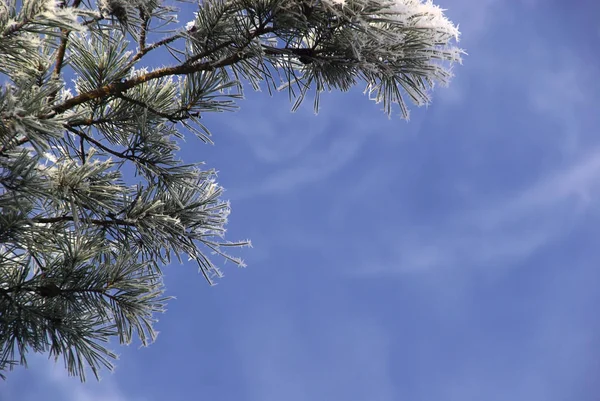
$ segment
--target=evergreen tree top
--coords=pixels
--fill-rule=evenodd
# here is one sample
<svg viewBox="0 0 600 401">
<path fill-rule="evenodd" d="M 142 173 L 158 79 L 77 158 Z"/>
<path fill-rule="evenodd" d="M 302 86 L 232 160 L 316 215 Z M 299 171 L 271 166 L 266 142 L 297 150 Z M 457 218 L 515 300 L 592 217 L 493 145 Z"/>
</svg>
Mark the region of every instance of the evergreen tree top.
<svg viewBox="0 0 600 401">
<path fill-rule="evenodd" d="M 213 253 L 243 267 L 241 259 L 229 255 L 225 249 L 251 244 L 247 241 L 231 243 L 223 239 L 230 208 L 212 170 L 202 171 L 200 163 L 185 163 L 175 157 L 179 142 L 187 130 L 209 144 L 212 136 L 200 120 L 204 113 L 231 111 L 242 94 L 242 82 L 249 82 L 254 89 L 287 90 L 296 109 L 313 88 L 316 111 L 321 91 L 335 89 L 346 91 L 359 82 L 366 82 L 366 92 L 390 115 L 395 104 L 408 119 L 405 97 L 417 104 L 426 104 L 433 84 L 449 82 L 451 63 L 460 62 L 462 50 L 455 46 L 460 32 L 430 0 L 202 0 L 191 22 L 178 23 L 176 7 L 158 0 L 0 0 L 0 71 L 5 85 L 0 89 L 0 372 L 17 364 L 26 364 L 26 352 L 49 352 L 55 359 L 62 355 L 69 373 L 84 379 L 87 365 L 97 377 L 100 366 L 111 368 L 115 355 L 101 344 L 114 336 L 128 344 L 136 334 L 144 345 L 156 337 L 152 324 L 168 298 L 163 295 L 161 267 L 182 256 L 194 261 L 210 284 L 222 273 L 208 256 Z M 148 65 L 147 55 L 161 53 L 164 66 Z M 135 177 L 124 177 L 124 165 L 135 171 Z"/>
</svg>

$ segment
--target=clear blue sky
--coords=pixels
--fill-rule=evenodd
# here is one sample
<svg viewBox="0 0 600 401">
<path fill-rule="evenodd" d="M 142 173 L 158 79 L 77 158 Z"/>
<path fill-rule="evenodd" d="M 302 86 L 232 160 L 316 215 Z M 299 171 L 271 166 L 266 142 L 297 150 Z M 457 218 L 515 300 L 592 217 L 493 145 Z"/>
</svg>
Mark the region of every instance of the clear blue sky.
<svg viewBox="0 0 600 401">
<path fill-rule="evenodd" d="M 192 265 L 166 267 L 167 293 L 177 296 L 157 326 L 162 333 L 150 348 L 116 347 L 121 356 L 115 374 L 104 373 L 102 382 L 81 384 L 43 358 L 31 357 L 31 368 L 14 370 L 0 387 L 0 401 L 155 401 L 174 400 L 247 401 L 595 401 L 600 399 L 600 183 L 600 57 L 598 53 L 600 4 L 593 0 L 439 0 L 451 19 L 461 25 L 462 45 L 469 53 L 449 89 L 437 89 L 430 107 L 412 110 L 411 122 L 388 118 L 362 94 L 362 87 L 348 94 L 324 94 L 320 115 L 314 116 L 310 103 L 293 115 L 285 94 L 249 93 L 238 113 L 206 116 L 217 145 L 211 146 L 189 139 L 182 153 L 187 162 L 202 160 L 220 171 L 219 179 L 232 203 L 228 239 L 252 239 L 254 248 L 237 251 L 249 265 L 245 271 L 227 263 L 223 268 L 226 277 L 211 289 Z"/>
</svg>

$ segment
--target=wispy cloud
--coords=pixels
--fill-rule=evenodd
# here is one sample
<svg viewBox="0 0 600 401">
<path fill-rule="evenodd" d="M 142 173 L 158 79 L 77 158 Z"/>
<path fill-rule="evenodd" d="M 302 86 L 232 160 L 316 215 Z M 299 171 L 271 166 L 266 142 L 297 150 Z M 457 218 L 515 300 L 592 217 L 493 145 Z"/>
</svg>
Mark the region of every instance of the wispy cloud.
<svg viewBox="0 0 600 401">
<path fill-rule="evenodd" d="M 309 153 L 304 157 L 290 166 L 284 166 L 281 170 L 271 174 L 254 186 L 236 190 L 238 194 L 238 198 L 246 198 L 259 195 L 285 193 L 290 191 L 299 189 L 307 184 L 318 181 L 325 180 L 351 161 L 356 155 L 365 140 L 359 137 L 351 137 L 349 138 L 338 138 L 331 143 L 328 148 L 322 151 L 314 151 Z"/>
<path fill-rule="evenodd" d="M 522 260 L 564 235 L 575 225 L 582 223 L 582 215 L 600 204 L 600 143 L 597 138 L 599 118 L 595 106 L 600 100 L 597 83 L 593 79 L 593 67 L 588 65 L 572 51 L 560 44 L 550 49 L 542 45 L 541 38 L 530 38 L 529 52 L 522 62 L 506 70 L 499 71 L 487 63 L 486 57 L 493 61 L 492 53 L 478 61 L 492 75 L 501 74 L 503 78 L 522 83 L 525 106 L 529 105 L 533 113 L 528 118 L 538 119 L 554 129 L 549 133 L 531 124 L 532 132 L 522 133 L 529 136 L 531 142 L 522 144 L 529 147 L 536 140 L 540 149 L 552 149 L 558 157 L 554 166 L 546 164 L 539 168 L 538 180 L 523 189 L 517 176 L 514 185 L 507 184 L 503 193 L 497 193 L 494 198 L 479 198 L 475 190 L 470 198 L 468 210 L 450 210 L 435 221 L 419 221 L 418 217 L 407 222 L 399 221 L 399 227 L 387 224 L 371 233 L 368 238 L 357 238 L 354 245 L 349 247 L 354 252 L 348 259 L 361 261 L 355 263 L 359 274 L 383 275 L 441 267 L 485 268 L 494 265 L 510 266 L 513 262 Z M 393 162 L 387 161 L 372 167 L 354 187 L 344 191 L 338 202 L 341 206 L 331 213 L 335 221 L 342 221 L 345 214 L 352 213 L 353 199 L 359 199 L 367 193 L 375 194 L 388 188 L 397 177 Z M 537 163 L 535 149 L 531 148 L 532 166 Z M 535 65 L 535 70 L 528 71 L 526 66 Z M 508 123 L 506 135 L 512 135 Z M 352 206 L 344 207 L 344 198 Z M 470 85 L 466 80 L 455 84 Z M 495 179 L 501 179 L 500 171 Z"/>
<path fill-rule="evenodd" d="M 394 386 L 389 370 L 389 339 L 385 330 L 376 323 L 359 317 L 348 319 L 332 316 L 317 327 L 311 324 L 311 331 L 319 333 L 316 339 L 314 335 L 304 336 L 302 324 L 286 311 L 272 307 L 266 307 L 260 312 L 261 320 L 249 322 L 243 326 L 244 335 L 238 343 L 249 400 L 272 401 L 303 401 L 356 400 L 395 401 Z"/>
<path fill-rule="evenodd" d="M 592 141 L 597 142 L 597 125 L 600 120 L 599 114 L 591 110 L 599 99 L 598 92 L 600 88 L 596 79 L 597 71 L 580 58 L 578 54 L 564 47 L 557 47 L 550 49 L 540 44 L 532 48 L 532 57 L 541 67 L 536 71 L 528 85 L 530 89 L 528 92 L 530 105 L 533 112 L 541 115 L 560 126 L 563 133 L 564 143 L 564 152 L 572 155 L 586 149 Z"/>
<path fill-rule="evenodd" d="M 469 43 L 474 43 L 489 28 L 492 21 L 493 21 L 494 9 L 502 5 L 502 0 L 483 0 L 474 2 L 467 0 L 450 1 L 450 0 L 436 1 L 442 8 L 448 9 L 448 13 L 451 19 L 460 22 L 460 30 L 465 41 Z"/>
<path fill-rule="evenodd" d="M 555 172 L 515 196 L 498 200 L 487 206 L 453 215 L 433 226 L 404 227 L 400 230 L 388 230 L 378 233 L 373 241 L 362 246 L 358 274 L 377 275 L 396 274 L 439 267 L 446 268 L 483 268 L 491 264 L 510 266 L 510 262 L 525 258 L 553 240 L 567 233 L 571 226 L 577 223 L 587 208 L 596 208 L 600 199 L 600 149 L 598 149 L 565 170 Z"/>
<path fill-rule="evenodd" d="M 251 153 L 258 162 L 266 164 L 275 164 L 291 160 L 305 152 L 318 137 L 326 134 L 323 128 L 323 118 L 317 119 L 307 102 L 294 114 L 290 113 L 291 104 L 280 100 L 286 96 L 278 93 L 275 98 L 268 99 L 268 93 L 248 93 L 248 100 L 241 103 L 242 110 L 239 114 L 227 119 L 223 125 L 233 131 L 240 140 L 245 141 Z"/>
<path fill-rule="evenodd" d="M 228 193 L 234 199 L 248 198 L 267 195 L 287 193 L 305 188 L 309 184 L 324 181 L 354 161 L 361 153 L 363 148 L 371 141 L 375 139 L 392 142 L 403 141 L 419 132 L 427 113 L 425 108 L 419 110 L 415 107 L 410 122 L 402 121 L 396 115 L 389 121 L 383 112 L 374 119 L 372 113 L 373 105 L 359 90 L 344 94 L 323 94 L 322 106 L 327 112 L 316 117 L 312 113 L 311 103 L 308 99 L 298 114 L 289 116 L 288 105 L 277 104 L 274 108 L 278 114 L 287 118 L 267 118 L 259 112 L 261 107 L 254 105 L 235 121 L 229 121 L 230 129 L 247 138 L 249 148 L 254 156 L 257 169 L 266 164 L 271 168 L 263 175 L 259 175 L 245 186 L 230 189 Z M 348 115 L 347 110 L 334 107 L 336 100 L 341 96 L 350 98 L 357 104 L 352 114 Z M 245 127 L 252 127 L 246 136 Z M 264 106 L 263 102 L 255 102 Z"/>
<path fill-rule="evenodd" d="M 7 396 L 6 400 L 35 401 L 43 400 L 52 401 L 146 401 L 146 398 L 134 397 L 127 397 L 111 374 L 107 371 L 103 372 L 101 381 L 97 382 L 92 376 L 85 383 L 81 383 L 78 378 L 68 376 L 64 366 L 61 362 L 55 364 L 53 360 L 48 360 L 43 355 L 30 355 L 29 368 L 25 369 L 21 367 L 16 371 L 12 372 L 6 383 L 3 383 Z M 25 381 L 28 385 L 22 385 Z"/>
</svg>

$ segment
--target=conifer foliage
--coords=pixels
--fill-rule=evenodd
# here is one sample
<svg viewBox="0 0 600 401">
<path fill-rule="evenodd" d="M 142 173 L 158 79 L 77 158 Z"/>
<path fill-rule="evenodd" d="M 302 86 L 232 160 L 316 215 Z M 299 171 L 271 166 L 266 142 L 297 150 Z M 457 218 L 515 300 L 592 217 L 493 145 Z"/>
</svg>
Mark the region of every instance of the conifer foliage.
<svg viewBox="0 0 600 401">
<path fill-rule="evenodd" d="M 311 93 L 317 110 L 320 92 L 333 89 L 345 91 L 359 82 L 366 83 L 366 91 L 389 115 L 397 104 L 403 117 L 408 117 L 405 98 L 419 105 L 427 102 L 434 83 L 447 83 L 452 63 L 460 61 L 462 51 L 454 45 L 459 31 L 430 0 L 200 0 L 195 15 L 178 15 L 177 1 L 141 0 L 0 0 L 0 259 L 0 374 L 25 361 L 29 352 L 47 353 L 54 358 L 63 358 L 68 372 L 84 381 L 88 368 L 97 378 L 101 366 L 111 369 L 115 356 L 104 344 L 113 337 L 126 344 L 138 337 L 144 346 L 154 340 L 153 321 L 165 305 L 160 268 L 170 263 L 173 256 L 193 260 L 210 283 L 222 274 L 208 254 L 242 265 L 242 261 L 229 255 L 224 249 L 250 244 L 246 241 L 233 243 L 223 240 L 229 208 L 212 171 L 203 170 L 197 160 L 185 163 L 176 157 L 179 142 L 188 134 L 210 144 L 211 135 L 200 119 L 204 113 L 231 111 L 242 94 L 242 81 L 256 89 L 287 90 L 295 108 Z"/>
</svg>

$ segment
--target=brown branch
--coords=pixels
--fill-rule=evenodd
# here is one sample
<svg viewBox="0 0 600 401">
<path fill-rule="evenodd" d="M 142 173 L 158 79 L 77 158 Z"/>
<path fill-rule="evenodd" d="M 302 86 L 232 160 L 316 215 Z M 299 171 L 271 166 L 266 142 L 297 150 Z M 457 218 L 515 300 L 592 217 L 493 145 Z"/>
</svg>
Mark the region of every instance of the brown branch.
<svg viewBox="0 0 600 401">
<path fill-rule="evenodd" d="M 0 149 L 0 155 L 6 152 L 7 151 L 11 150 L 28 142 L 29 142 L 30 139 L 27 137 L 23 137 L 10 147 L 9 144 L 8 144 Z"/>
<path fill-rule="evenodd" d="M 170 43 L 184 36 L 182 33 L 179 33 L 161 40 L 150 45 L 142 48 L 133 56 L 129 63 L 129 66 L 133 65 L 133 64 L 141 59 L 144 55 L 153 50 L 157 48 Z M 196 28 L 192 28 L 194 29 L 187 32 L 192 32 Z"/>
<path fill-rule="evenodd" d="M 191 116 L 198 117 L 200 116 L 200 113 L 192 113 L 188 115 L 176 115 L 180 113 L 185 113 L 189 109 L 182 108 L 172 113 L 172 114 L 160 112 L 149 105 L 143 102 L 125 95 L 121 93 L 116 95 L 117 97 L 134 104 L 138 106 L 146 109 L 152 113 L 168 120 L 174 123 L 187 119 Z"/>
<path fill-rule="evenodd" d="M 88 20 L 84 20 L 82 23 L 83 26 L 87 26 L 99 21 L 104 20 L 105 18 L 105 17 L 101 15 L 99 16 L 94 16 L 92 19 Z"/>
<path fill-rule="evenodd" d="M 100 149 L 117 157 L 131 161 L 135 163 L 138 162 L 145 166 L 152 163 L 142 157 L 135 156 L 131 148 L 124 152 L 119 152 L 112 149 L 104 145 L 100 142 L 96 140 L 92 137 L 82 132 L 68 126 L 66 128 L 70 131 L 74 133 L 84 139 L 100 148 Z M 130 155 L 126 154 L 127 151 L 131 151 L 133 153 Z"/>
<path fill-rule="evenodd" d="M 19 293 L 25 291 L 34 292 L 45 298 L 52 298 L 66 294 L 89 293 L 93 293 L 105 296 L 114 301 L 119 303 L 119 297 L 109 293 L 110 285 L 103 288 L 61 288 L 55 284 L 51 283 L 38 286 L 34 286 L 30 287 L 19 285 L 5 289 L 0 288 L 0 294 L 9 298 L 11 302 L 16 303 L 16 306 L 22 309 L 29 309 L 17 303 L 14 300 L 9 294 L 12 293 Z M 51 317 L 45 315 L 36 310 L 36 315 L 49 319 L 51 319 Z M 28 310 L 28 312 L 33 312 L 33 310 Z"/>
<path fill-rule="evenodd" d="M 189 74 L 201 71 L 209 71 L 227 66 L 246 58 L 242 53 L 237 53 L 217 62 L 206 62 L 198 64 L 188 65 L 183 64 L 176 66 L 161 68 L 145 74 L 120 82 L 115 82 L 98 88 L 71 98 L 53 108 L 54 113 L 43 117 L 49 118 L 53 117 L 57 114 L 60 114 L 74 107 L 91 101 L 97 99 L 112 95 L 116 95 L 148 81 L 168 76 Z"/>
<path fill-rule="evenodd" d="M 116 95 L 119 98 L 123 100 L 134 104 L 137 106 L 144 108 L 154 114 L 164 118 L 167 119 L 171 120 L 174 118 L 171 114 L 161 112 L 155 109 L 142 101 L 132 98 L 121 93 Z"/>
<path fill-rule="evenodd" d="M 86 157 L 84 145 L 84 138 L 82 137 L 80 137 L 80 157 L 82 161 L 82 165 L 86 163 Z"/>
<path fill-rule="evenodd" d="M 56 286 L 52 287 L 52 291 L 49 297 L 59 296 L 63 296 L 65 294 L 92 293 L 97 294 L 101 296 L 105 296 L 116 303 L 120 303 L 122 301 L 119 297 L 109 293 L 110 286 L 107 282 L 107 287 L 101 288 L 68 288 L 64 289 Z M 38 287 L 38 293 L 43 296 L 40 291 L 44 291 L 45 287 Z"/>
<path fill-rule="evenodd" d="M 10 25 L 3 31 L 1 36 L 3 37 L 7 37 L 12 35 L 19 31 L 22 28 L 27 24 L 31 22 L 31 20 L 27 18 L 24 19 L 24 20 L 19 23 L 17 23 Z"/>
<path fill-rule="evenodd" d="M 228 41 L 220 44 L 209 50 L 200 53 L 191 57 L 182 64 L 185 65 L 190 65 L 203 58 L 206 57 L 211 54 L 235 43 L 233 42 L 235 41 Z M 249 43 L 251 39 L 247 42 Z"/>
<path fill-rule="evenodd" d="M 57 53 L 53 75 L 54 78 L 59 78 L 62 68 L 66 51 L 67 42 L 70 31 L 66 29 L 61 29 L 62 36 L 61 37 L 61 42 L 57 51 Z"/>
<path fill-rule="evenodd" d="M 132 222 L 117 218 L 112 218 L 112 220 L 90 219 L 86 219 L 86 223 L 87 222 L 101 226 L 105 227 L 114 226 L 127 226 L 134 227 L 137 225 L 133 222 Z M 54 217 L 49 217 L 45 218 L 41 217 L 35 217 L 31 219 L 33 222 L 43 224 L 48 224 L 73 221 L 75 220 L 73 216 L 58 216 Z"/>
<path fill-rule="evenodd" d="M 57 51 L 57 55 L 56 57 L 54 73 L 53 72 L 54 77 L 58 78 L 60 74 L 63 64 L 67 45 L 68 37 L 71 31 L 67 29 L 61 29 L 62 34 L 61 38 L 61 42 Z M 78 8 L 82 0 L 74 0 L 74 1 L 71 7 L 74 8 Z M 63 2 L 63 7 L 65 5 Z"/>
<path fill-rule="evenodd" d="M 57 52 L 53 74 L 52 75 L 54 79 L 59 79 L 62 69 L 66 52 L 68 37 L 71 31 L 67 29 L 63 28 L 61 31 L 61 40 Z M 48 98 L 50 104 L 54 101 L 58 92 L 58 90 L 50 94 Z M 82 0 L 74 0 L 72 6 L 74 8 L 78 8 Z M 66 2 L 63 2 L 61 6 L 62 7 L 66 6 Z"/>
<path fill-rule="evenodd" d="M 81 126 L 91 126 L 99 124 L 107 123 L 115 121 L 112 119 L 107 117 L 107 118 L 92 119 L 92 118 L 74 120 L 67 123 L 66 122 L 66 127 L 69 128 L 73 128 Z"/>
<path fill-rule="evenodd" d="M 138 43 L 139 43 L 140 50 L 143 50 L 146 46 L 146 41 L 147 31 L 149 24 L 150 18 L 146 13 L 142 5 L 139 8 L 139 12 L 140 18 L 142 21 L 140 35 Z"/>
<path fill-rule="evenodd" d="M 127 159 L 131 161 L 139 160 L 141 159 L 129 156 L 122 152 L 118 152 L 104 145 L 100 142 L 94 139 L 93 137 L 89 136 L 83 132 L 82 132 L 68 126 L 65 128 L 91 143 L 97 146 L 104 151 L 113 155 L 117 157 Z"/>
<path fill-rule="evenodd" d="M 242 51 L 237 52 L 220 60 L 195 63 L 200 59 L 204 58 L 218 50 L 232 44 L 228 41 L 206 51 L 192 57 L 180 65 L 160 68 L 145 74 L 126 80 L 119 82 L 114 82 L 85 93 L 75 96 L 58 105 L 53 108 L 54 112 L 41 118 L 51 118 L 68 110 L 76 106 L 101 98 L 122 93 L 132 88 L 148 81 L 168 76 L 189 74 L 201 71 L 211 71 L 220 68 L 226 67 L 245 59 L 250 58 L 251 55 Z M 262 27 L 251 33 L 248 39 L 248 44 L 255 38 L 265 33 L 271 32 L 272 28 Z"/>
</svg>

